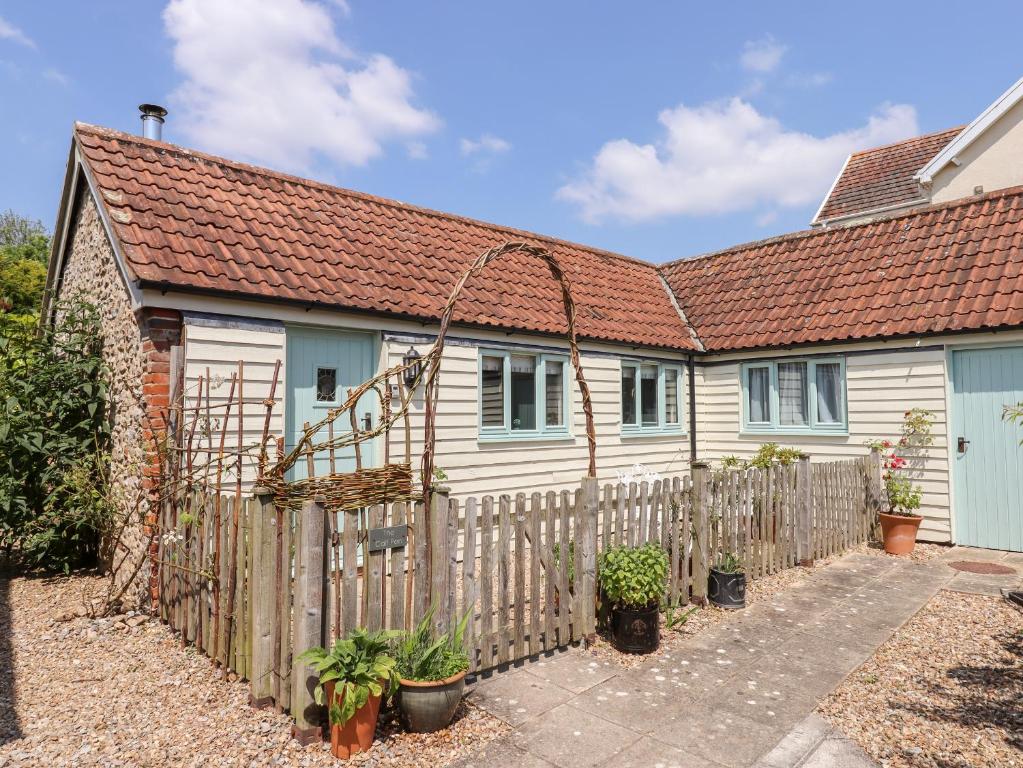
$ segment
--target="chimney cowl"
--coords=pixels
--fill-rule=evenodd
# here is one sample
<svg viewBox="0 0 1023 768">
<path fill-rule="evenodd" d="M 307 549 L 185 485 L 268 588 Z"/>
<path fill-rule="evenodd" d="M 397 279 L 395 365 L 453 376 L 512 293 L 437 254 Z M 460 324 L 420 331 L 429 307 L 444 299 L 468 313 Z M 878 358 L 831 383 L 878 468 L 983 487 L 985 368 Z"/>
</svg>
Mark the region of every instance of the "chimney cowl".
<svg viewBox="0 0 1023 768">
<path fill-rule="evenodd" d="M 162 140 L 162 126 L 168 110 L 156 104 L 140 104 L 139 109 L 141 114 L 142 126 L 142 134 L 145 138 L 159 141 Z"/>
</svg>

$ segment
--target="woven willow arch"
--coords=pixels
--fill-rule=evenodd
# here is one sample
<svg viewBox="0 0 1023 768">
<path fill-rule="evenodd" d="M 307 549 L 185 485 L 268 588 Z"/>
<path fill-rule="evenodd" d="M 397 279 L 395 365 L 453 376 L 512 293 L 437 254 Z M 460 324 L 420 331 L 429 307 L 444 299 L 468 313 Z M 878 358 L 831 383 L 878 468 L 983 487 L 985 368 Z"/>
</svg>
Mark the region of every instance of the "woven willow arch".
<svg viewBox="0 0 1023 768">
<path fill-rule="evenodd" d="M 560 287 L 567 321 L 571 360 L 580 390 L 585 418 L 589 460 L 587 473 L 591 477 L 596 477 L 596 443 L 590 391 L 584 375 L 579 353 L 575 323 L 575 306 L 569 281 L 556 257 L 546 249 L 521 242 L 509 242 L 491 249 L 480 255 L 454 286 L 443 312 L 438 336 L 430 353 L 426 373 L 424 399 L 424 446 L 422 458 L 422 477 L 424 496 L 428 509 L 434 469 L 436 418 L 436 410 L 443 348 L 455 305 L 468 279 L 479 275 L 488 265 L 510 253 L 524 253 L 543 261 Z"/>
</svg>

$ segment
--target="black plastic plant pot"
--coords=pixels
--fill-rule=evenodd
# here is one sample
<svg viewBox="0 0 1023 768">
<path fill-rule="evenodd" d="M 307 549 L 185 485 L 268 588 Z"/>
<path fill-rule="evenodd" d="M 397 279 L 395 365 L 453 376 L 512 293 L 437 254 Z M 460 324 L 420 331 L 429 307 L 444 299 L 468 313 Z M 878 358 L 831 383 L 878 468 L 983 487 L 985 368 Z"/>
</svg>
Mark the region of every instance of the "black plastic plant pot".
<svg viewBox="0 0 1023 768">
<path fill-rule="evenodd" d="M 650 653 L 658 649 L 660 637 L 659 618 L 659 607 L 655 603 L 653 606 L 639 609 L 630 609 L 614 607 L 611 612 L 611 634 L 614 647 L 622 652 L 640 654 Z"/>
<path fill-rule="evenodd" d="M 726 573 L 711 567 L 708 579 L 708 598 L 713 605 L 728 609 L 737 609 L 744 608 L 746 604 L 745 596 L 746 592 L 746 578 L 744 573 Z"/>
</svg>

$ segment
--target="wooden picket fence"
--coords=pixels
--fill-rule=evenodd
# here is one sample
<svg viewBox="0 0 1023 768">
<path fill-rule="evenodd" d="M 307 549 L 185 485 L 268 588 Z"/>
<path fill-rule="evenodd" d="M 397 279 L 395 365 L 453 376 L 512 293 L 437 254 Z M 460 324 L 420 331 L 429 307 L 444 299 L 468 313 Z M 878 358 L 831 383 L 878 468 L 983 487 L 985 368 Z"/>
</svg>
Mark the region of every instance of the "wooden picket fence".
<svg viewBox="0 0 1023 768">
<path fill-rule="evenodd" d="M 311 700 L 310 670 L 292 661 L 301 649 L 331 642 L 356 627 L 408 629 L 432 609 L 435 628 L 445 632 L 467 616 L 464 642 L 475 673 L 593 637 L 597 629 L 597 563 L 601 552 L 612 546 L 657 543 L 669 554 L 670 569 L 664 598 L 672 604 L 705 601 L 708 570 L 728 553 L 741 560 L 750 580 L 850 548 L 869 537 L 880 498 L 880 463 L 873 457 L 811 465 L 808 457 L 790 466 L 720 472 L 695 463 L 689 476 L 599 487 L 595 479 L 585 478 L 577 490 L 457 500 L 442 489 L 432 495 L 431 515 L 425 515 L 422 503 L 379 505 L 364 510 L 332 511 L 311 500 L 296 512 L 276 510 L 268 494 L 250 498 L 190 496 L 164 506 L 159 554 L 159 605 L 162 618 L 188 643 L 251 683 L 253 703 L 293 712 L 299 735 L 314 733 L 317 714 Z M 391 536 L 371 547 L 370 531 Z"/>
</svg>

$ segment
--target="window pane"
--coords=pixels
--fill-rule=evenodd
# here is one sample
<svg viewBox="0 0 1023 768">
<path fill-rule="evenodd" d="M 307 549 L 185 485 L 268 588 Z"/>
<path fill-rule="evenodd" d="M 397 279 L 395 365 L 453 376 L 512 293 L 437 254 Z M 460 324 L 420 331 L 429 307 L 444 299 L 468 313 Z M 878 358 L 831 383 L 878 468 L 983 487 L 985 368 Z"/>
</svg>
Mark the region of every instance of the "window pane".
<svg viewBox="0 0 1023 768">
<path fill-rule="evenodd" d="M 752 423 L 769 423 L 771 419 L 769 400 L 770 386 L 769 388 L 770 369 L 766 367 L 749 368 L 747 374 L 748 378 L 747 387 L 749 400 L 748 421 Z"/>
<path fill-rule="evenodd" d="M 658 391 L 657 380 L 657 365 L 644 365 L 641 367 L 640 386 L 642 424 L 647 425 L 657 425 L 659 421 L 657 395 Z"/>
<path fill-rule="evenodd" d="M 779 424 L 789 426 L 800 426 L 808 424 L 807 405 L 807 365 L 804 361 L 794 363 L 778 363 L 779 412 Z"/>
<path fill-rule="evenodd" d="M 678 401 L 679 379 L 679 372 L 673 369 L 665 369 L 665 420 L 667 424 L 679 424 L 679 406 Z"/>
<path fill-rule="evenodd" d="M 815 367 L 815 373 L 817 396 L 817 422 L 823 424 L 842 424 L 841 401 L 841 365 L 837 363 L 817 363 Z"/>
<path fill-rule="evenodd" d="M 635 367 L 622 365 L 622 418 L 623 424 L 630 424 L 634 425 L 637 423 L 636 402 Z"/>
<path fill-rule="evenodd" d="M 565 425 L 564 405 L 564 362 L 548 360 L 545 363 L 545 424 L 549 427 L 559 427 Z"/>
<path fill-rule="evenodd" d="M 533 356 L 523 355 L 512 355 L 511 360 L 511 430 L 536 430 L 536 386 L 535 375 L 536 361 Z"/>
<path fill-rule="evenodd" d="M 316 383 L 316 400 L 319 402 L 334 402 L 336 399 L 336 392 L 337 372 L 336 368 L 317 368 Z"/>
<path fill-rule="evenodd" d="M 484 356 L 482 361 L 481 392 L 482 410 L 481 417 L 483 426 L 492 427 L 504 427 L 504 359 L 500 357 Z"/>
</svg>

